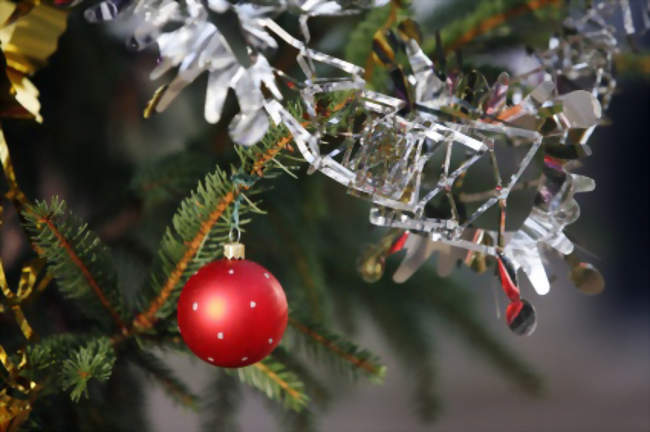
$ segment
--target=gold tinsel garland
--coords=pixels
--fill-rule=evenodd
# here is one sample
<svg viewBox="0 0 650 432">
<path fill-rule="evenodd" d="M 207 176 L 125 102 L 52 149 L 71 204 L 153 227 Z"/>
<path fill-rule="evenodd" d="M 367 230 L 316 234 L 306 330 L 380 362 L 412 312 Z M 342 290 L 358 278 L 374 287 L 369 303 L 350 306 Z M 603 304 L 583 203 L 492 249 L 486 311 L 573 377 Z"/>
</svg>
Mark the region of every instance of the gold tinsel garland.
<svg viewBox="0 0 650 432">
<path fill-rule="evenodd" d="M 38 90 L 27 77 L 46 64 L 46 60 L 56 50 L 58 37 L 65 30 L 67 13 L 37 1 L 27 1 L 15 3 L 7 0 L 0 0 L 0 42 L 2 49 L 2 64 L 3 72 L 0 78 L 0 117 L 25 118 L 31 118 L 39 122 L 43 121 L 40 115 L 40 104 L 38 98 Z"/>
<path fill-rule="evenodd" d="M 7 118 L 29 119 L 42 123 L 38 90 L 28 77 L 46 64 L 46 59 L 56 51 L 58 39 L 65 29 L 67 13 L 35 0 L 14 2 L 6 0 L 0 0 L 0 64 L 2 68 L 0 75 L 0 121 Z M 32 404 L 40 389 L 40 385 L 23 377 L 21 373 L 29 367 L 25 350 L 20 348 L 12 357 L 0 344 L 0 362 L 5 370 L 1 373 L 4 382 L 0 392 L 0 431 L 15 431 L 27 420 L 32 408 Z M 34 294 L 44 290 L 52 278 L 44 272 L 44 259 L 36 258 L 23 266 L 17 290 L 13 291 L 7 282 L 2 262 L 0 259 L 0 314 L 12 313 L 19 328 L 27 342 L 37 338 L 23 312 L 21 305 Z M 16 179 L 7 143 L 0 124 L 0 160 L 8 188 L 4 195 L 19 212 L 27 201 Z M 2 222 L 2 209 L 0 205 L 0 225 Z"/>
</svg>

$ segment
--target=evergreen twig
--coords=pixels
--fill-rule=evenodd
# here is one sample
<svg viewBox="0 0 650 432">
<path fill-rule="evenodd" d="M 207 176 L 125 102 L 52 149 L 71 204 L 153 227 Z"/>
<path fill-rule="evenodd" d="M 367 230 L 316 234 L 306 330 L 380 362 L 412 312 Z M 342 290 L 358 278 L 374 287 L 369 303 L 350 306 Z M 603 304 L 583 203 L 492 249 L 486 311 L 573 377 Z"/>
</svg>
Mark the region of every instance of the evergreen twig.
<svg viewBox="0 0 650 432">
<path fill-rule="evenodd" d="M 182 237 L 190 230 L 182 229 L 182 233 L 178 232 L 181 226 L 184 215 L 198 217 L 199 226 L 193 236 L 183 241 L 184 251 L 169 272 L 157 295 L 150 301 L 148 307 L 142 312 L 136 316 L 133 323 L 135 328 L 141 331 L 151 328 L 157 320 L 159 311 L 178 287 L 180 282 L 187 274 L 187 269 L 200 251 L 206 246 L 206 242 L 215 229 L 224 224 L 223 218 L 241 194 L 250 188 L 250 183 L 232 181 L 234 175 L 229 177 L 218 168 L 213 174 L 208 175 L 193 194 L 182 203 L 173 223 L 176 233 L 168 229 L 161 247 L 161 253 L 173 257 L 178 242 L 177 233 Z M 254 175 L 253 182 L 263 177 L 274 156 L 282 150 L 287 148 L 292 137 L 286 136 L 269 145 L 265 145 L 265 150 L 251 149 L 241 154 L 243 168 L 247 159 L 253 157 L 253 162 L 250 171 Z M 213 201 L 209 213 L 201 201 Z M 216 192 L 219 197 L 216 201 L 204 195 Z M 190 209 L 197 206 L 198 210 Z M 242 173 L 241 169 L 235 173 Z"/>
<path fill-rule="evenodd" d="M 316 325 L 308 325 L 291 316 L 289 319 L 289 325 L 300 333 L 307 337 L 311 342 L 340 358 L 357 369 L 363 372 L 373 379 L 379 381 L 383 380 L 385 373 L 385 367 L 377 363 L 377 359 L 369 352 L 361 349 L 354 344 Z"/>
<path fill-rule="evenodd" d="M 87 224 L 83 224 L 67 213 L 65 203 L 54 196 L 50 204 L 38 202 L 34 205 L 26 205 L 23 213 L 26 223 L 26 227 L 36 245 L 41 248 L 48 263 L 48 271 L 57 278 L 60 287 L 69 297 L 91 299 L 93 296 L 103 309 L 108 312 L 122 333 L 126 333 L 126 326 L 123 320 L 124 310 L 109 252 L 96 235 L 87 229 Z"/>
<path fill-rule="evenodd" d="M 271 355 L 263 360 L 250 366 L 226 371 L 228 373 L 237 375 L 241 381 L 257 388 L 264 393 L 271 399 L 283 402 L 286 407 L 295 411 L 301 411 L 306 405 L 309 399 L 303 390 L 304 385 L 293 372 L 287 370 L 285 366 L 276 360 Z"/>
<path fill-rule="evenodd" d="M 558 5 L 563 0 L 527 0 L 525 3 L 515 6 L 504 12 L 498 12 L 483 19 L 474 26 L 462 34 L 445 48 L 447 52 L 452 52 L 471 41 L 478 36 L 484 34 L 506 22 L 507 20 L 532 11 L 551 5 Z"/>
<path fill-rule="evenodd" d="M 167 394 L 171 396 L 174 400 L 183 406 L 190 409 L 195 410 L 197 406 L 198 399 L 179 378 L 175 376 L 174 372 L 157 357 L 152 353 L 140 350 L 134 350 L 134 355 L 130 357 L 134 364 L 144 371 L 148 377 L 160 384 Z"/>
<path fill-rule="evenodd" d="M 240 431 L 237 420 L 238 409 L 242 400 L 241 386 L 236 378 L 219 370 L 217 375 L 204 390 L 204 398 L 205 402 L 202 410 L 205 414 L 202 423 L 202 429 L 206 432 L 236 432 Z"/>
<path fill-rule="evenodd" d="M 70 355 L 67 359 L 63 361 L 61 372 L 61 384 L 64 389 L 72 388 L 70 396 L 73 401 L 78 401 L 82 395 L 87 395 L 87 383 L 92 377 L 100 381 L 106 381 L 110 376 L 116 359 L 116 355 L 111 344 L 109 339 L 105 337 L 99 338 L 90 340 L 86 345 L 81 346 Z"/>
</svg>

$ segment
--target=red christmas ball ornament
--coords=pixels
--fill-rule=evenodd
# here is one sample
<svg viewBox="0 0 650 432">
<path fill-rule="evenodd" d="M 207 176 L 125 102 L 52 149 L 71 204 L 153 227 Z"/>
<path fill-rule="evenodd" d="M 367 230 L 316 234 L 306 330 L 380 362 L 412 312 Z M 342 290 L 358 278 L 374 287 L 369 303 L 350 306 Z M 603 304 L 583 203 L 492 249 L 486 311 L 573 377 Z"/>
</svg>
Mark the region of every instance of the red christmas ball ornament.
<svg viewBox="0 0 650 432">
<path fill-rule="evenodd" d="M 185 343 L 198 357 L 213 365 L 232 368 L 242 367 L 258 362 L 268 355 L 279 343 L 287 326 L 288 316 L 288 308 L 285 294 L 279 282 L 269 271 L 255 262 L 243 259 L 244 253 L 243 245 L 239 243 L 225 244 L 224 251 L 225 258 L 210 263 L 204 266 L 187 281 L 181 293 L 177 307 L 177 315 L 179 330 Z"/>
</svg>

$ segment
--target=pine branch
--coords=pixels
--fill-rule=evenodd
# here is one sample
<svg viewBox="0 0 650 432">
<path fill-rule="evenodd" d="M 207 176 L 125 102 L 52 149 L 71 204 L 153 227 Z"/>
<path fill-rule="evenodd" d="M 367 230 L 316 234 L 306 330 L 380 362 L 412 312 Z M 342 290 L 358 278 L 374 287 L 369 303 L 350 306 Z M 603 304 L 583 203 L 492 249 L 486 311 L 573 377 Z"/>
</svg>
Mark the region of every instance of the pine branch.
<svg viewBox="0 0 650 432">
<path fill-rule="evenodd" d="M 486 33 L 513 18 L 538 9 L 551 5 L 557 6 L 563 0 L 526 0 L 523 4 L 517 5 L 503 12 L 496 12 L 481 19 L 477 22 L 468 30 L 460 35 L 447 46 L 446 51 L 453 51 L 473 40 L 478 36 Z"/>
<path fill-rule="evenodd" d="M 172 229 L 168 228 L 163 241 L 160 254 L 163 267 L 169 267 L 172 262 L 174 264 L 168 276 L 161 286 L 158 295 L 152 299 L 147 309 L 135 318 L 134 326 L 144 329 L 151 328 L 160 316 L 156 316 L 164 304 L 167 303 L 173 291 L 177 291 L 181 282 L 187 275 L 187 269 L 200 251 L 211 232 L 228 209 L 235 201 L 242 188 L 237 186 L 226 186 L 226 175 L 218 168 L 215 173 L 208 176 L 205 181 L 192 196 L 181 204 L 181 209 L 172 222 L 175 230 L 189 232 L 192 227 L 183 226 L 184 222 L 183 216 L 191 216 L 185 220 L 191 220 L 192 214 L 203 211 L 209 203 L 211 210 L 206 216 L 197 218 L 199 223 L 195 233 L 188 242 L 184 242 L 176 236 Z M 153 284 L 158 285 L 158 280 L 154 275 Z M 215 203 L 210 195 L 218 197 Z M 169 314 L 169 311 L 161 313 L 163 317 Z M 178 252 L 182 252 L 182 256 L 178 257 Z"/>
<path fill-rule="evenodd" d="M 296 379 L 293 379 L 293 374 L 284 371 L 284 366 L 279 363 L 263 362 L 259 362 L 253 366 L 261 371 L 265 376 L 286 393 L 285 403 L 295 409 L 292 405 L 299 406 L 308 399 L 301 391 L 302 383 Z M 266 391 L 267 397 L 276 392 L 270 389 L 273 388 L 268 386 Z M 286 402 L 290 400 L 292 402 Z"/>
<path fill-rule="evenodd" d="M 462 332 L 466 342 L 474 349 L 482 354 L 523 390 L 533 395 L 539 394 L 543 388 L 539 375 L 527 364 L 490 334 L 475 316 L 470 305 L 471 301 L 469 294 L 459 286 L 452 286 L 444 290 L 439 289 L 433 290 L 428 288 L 441 280 L 435 273 L 429 270 L 421 273 L 421 277 L 429 281 L 426 289 L 417 289 L 412 292 L 413 300 L 425 304 L 434 309 L 437 313 Z"/>
<path fill-rule="evenodd" d="M 294 257 L 296 265 L 296 270 L 302 282 L 300 287 L 308 304 L 310 315 L 319 321 L 323 319 L 323 308 L 325 304 L 324 300 L 326 292 L 323 272 L 312 248 L 305 248 L 299 245 L 299 240 L 294 243 L 289 243 L 291 251 Z"/>
<path fill-rule="evenodd" d="M 258 389 L 264 393 L 271 399 L 283 403 L 284 406 L 295 411 L 300 411 L 304 408 L 308 401 L 308 396 L 303 392 L 304 385 L 295 374 L 287 370 L 283 364 L 277 361 L 271 356 L 259 362 L 244 368 L 226 370 L 227 373 L 237 375 L 241 381 Z"/>
<path fill-rule="evenodd" d="M 150 352 L 139 350 L 134 350 L 134 354 L 128 357 L 132 362 L 145 372 L 148 378 L 158 383 L 173 400 L 185 407 L 194 410 L 197 408 L 198 399 L 174 373 L 164 362 Z"/>
<path fill-rule="evenodd" d="M 99 381 L 106 381 L 110 377 L 113 366 L 116 360 L 116 356 L 109 338 L 102 337 L 92 340 L 84 346 L 79 347 L 70 357 L 63 362 L 60 381 L 64 390 L 72 388 L 70 396 L 73 401 L 78 401 L 82 395 L 87 396 L 87 385 L 89 380 L 93 378 Z"/>
<path fill-rule="evenodd" d="M 118 288 L 116 274 L 112 264 L 109 252 L 96 235 L 87 229 L 87 224 L 81 222 L 67 212 L 64 202 L 54 197 L 50 204 L 38 202 L 34 205 L 27 205 L 23 211 L 26 227 L 33 242 L 41 248 L 48 263 L 48 270 L 56 279 L 61 290 L 67 297 L 80 300 L 82 309 L 90 317 L 101 320 L 106 311 L 123 333 L 127 330 L 124 321 L 124 303 Z"/>
<path fill-rule="evenodd" d="M 204 395 L 205 404 L 202 411 L 206 413 L 202 423 L 202 429 L 206 432 L 236 432 L 240 430 L 237 421 L 237 417 L 238 409 L 242 399 L 241 385 L 236 378 L 219 370 L 217 377 L 205 388 Z"/>
<path fill-rule="evenodd" d="M 502 25 L 512 19 L 530 12 L 542 9 L 548 6 L 559 6 L 564 0 L 505 0 L 497 2 L 476 2 L 472 0 L 459 4 L 458 0 L 436 10 L 434 17 L 435 21 L 428 24 L 432 27 L 441 29 L 441 37 L 446 53 L 452 52 L 467 44 L 476 38 Z M 422 47 L 425 52 L 434 52 L 433 40 Z"/>
<path fill-rule="evenodd" d="M 385 366 L 379 364 L 378 359 L 371 353 L 344 339 L 340 336 L 332 333 L 317 324 L 311 323 L 307 324 L 304 320 L 299 322 L 294 313 L 289 319 L 289 325 L 304 337 L 305 342 L 313 349 L 314 353 L 323 355 L 328 354 L 332 355 L 343 362 L 342 369 L 347 369 L 351 366 L 353 371 L 362 372 L 373 381 L 378 382 L 382 382 L 385 375 Z"/>
<path fill-rule="evenodd" d="M 41 340 L 37 343 L 28 345 L 26 349 L 29 366 L 29 378 L 35 381 L 39 381 L 41 371 L 45 371 L 49 375 L 48 368 L 55 366 L 61 363 L 70 351 L 75 349 L 86 341 L 87 336 L 67 333 L 47 337 Z"/>
<path fill-rule="evenodd" d="M 306 364 L 299 360 L 296 355 L 290 352 L 282 346 L 278 346 L 273 352 L 273 357 L 280 362 L 297 375 L 304 384 L 306 391 L 310 398 L 310 404 L 315 403 L 325 409 L 331 400 L 332 395 L 330 391 L 322 381 L 317 377 L 318 369 L 314 369 L 310 363 Z"/>
<path fill-rule="evenodd" d="M 163 201 L 185 195 L 197 183 L 200 178 L 214 166 L 214 158 L 202 152 L 190 150 L 182 150 L 141 166 L 132 181 L 130 187 L 141 200 L 146 208 Z"/>
<path fill-rule="evenodd" d="M 318 430 L 314 413 L 308 409 L 304 409 L 298 412 L 284 409 L 276 404 L 267 403 L 266 405 L 278 422 L 278 429 L 287 432 L 317 432 Z"/>
<path fill-rule="evenodd" d="M 268 163 L 272 161 L 282 150 L 292 151 L 290 144 L 292 140 L 292 136 L 288 135 L 279 139 L 276 145 L 268 147 L 255 161 L 251 170 L 250 174 L 259 176 L 257 177 L 262 177 L 266 168 Z"/>
<path fill-rule="evenodd" d="M 227 237 L 233 204 L 245 193 L 250 194 L 256 192 L 250 189 L 262 178 L 269 177 L 274 171 L 277 153 L 288 148 L 291 138 L 283 127 L 274 127 L 259 146 L 237 149 L 240 160 L 240 167 L 229 176 L 219 168 L 207 176 L 190 195 L 181 204 L 163 238 L 152 278 L 151 289 L 145 300 L 148 305 L 134 320 L 133 326 L 139 331 L 150 329 L 158 319 L 168 317 L 173 311 L 173 305 L 185 280 L 203 265 L 213 260 L 221 253 L 219 246 Z M 246 214 L 260 212 L 248 200 L 240 200 L 239 213 L 242 224 L 246 222 L 243 218 Z"/>
<path fill-rule="evenodd" d="M 81 335 L 73 334 L 60 334 L 51 336 L 27 347 L 27 356 L 29 367 L 25 369 L 24 376 L 39 383 L 49 380 L 53 384 L 64 390 L 72 388 L 71 399 L 76 402 L 81 396 L 86 394 L 88 380 L 95 378 L 99 381 L 105 381 L 110 377 L 113 366 L 116 360 L 116 354 L 109 338 L 102 336 Z"/>
<path fill-rule="evenodd" d="M 323 309 L 326 305 L 325 276 L 313 243 L 313 233 L 309 232 L 313 226 L 315 228 L 319 225 L 313 221 L 302 219 L 294 212 L 290 210 L 291 206 L 283 199 L 280 205 L 274 205 L 269 213 L 268 217 L 274 229 L 278 233 L 280 242 L 290 253 L 295 263 L 296 271 L 288 275 L 287 283 L 299 289 L 292 301 L 298 302 L 314 320 L 323 321 L 325 313 Z M 286 192 L 293 196 L 298 195 L 298 189 Z M 295 276 L 295 283 L 290 282 Z"/>
<path fill-rule="evenodd" d="M 431 422 L 437 419 L 441 410 L 441 403 L 439 395 L 436 392 L 436 387 L 437 375 L 434 362 L 426 362 L 415 365 L 414 375 L 416 383 L 414 393 L 414 400 L 415 410 L 420 420 L 424 422 Z"/>
<path fill-rule="evenodd" d="M 415 384 L 412 397 L 414 409 L 422 421 L 429 421 L 434 418 L 440 413 L 440 398 L 437 393 L 435 363 L 435 344 L 423 321 L 417 312 L 417 305 L 409 301 L 409 295 L 402 290 L 396 293 L 392 281 L 382 281 L 380 286 L 373 286 L 371 291 L 359 300 L 368 304 L 371 315 L 382 330 L 382 334 L 388 341 L 404 367 L 409 373 L 410 377 Z M 426 289 L 431 289 L 431 284 L 423 284 Z M 437 289 L 444 289 L 444 286 L 436 286 Z"/>
</svg>

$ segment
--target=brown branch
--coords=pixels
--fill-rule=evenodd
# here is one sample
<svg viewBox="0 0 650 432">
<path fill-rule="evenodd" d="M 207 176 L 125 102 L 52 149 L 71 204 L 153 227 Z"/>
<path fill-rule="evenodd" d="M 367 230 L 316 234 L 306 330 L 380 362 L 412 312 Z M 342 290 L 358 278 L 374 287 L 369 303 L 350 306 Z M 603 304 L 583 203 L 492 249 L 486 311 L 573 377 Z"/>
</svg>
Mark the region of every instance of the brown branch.
<svg viewBox="0 0 650 432">
<path fill-rule="evenodd" d="M 507 20 L 544 7 L 548 5 L 556 5 L 562 2 L 562 0 L 530 0 L 525 3 L 514 7 L 507 11 L 498 13 L 490 16 L 480 22 L 475 26 L 460 36 L 446 47 L 445 52 L 452 52 L 471 41 L 477 37 L 488 32 L 506 22 Z"/>
<path fill-rule="evenodd" d="M 174 381 L 170 379 L 157 376 L 153 374 L 156 378 L 160 384 L 170 395 L 178 400 L 184 406 L 192 409 L 196 407 L 197 401 L 195 396 L 186 392 L 184 389 L 177 385 Z"/>
<path fill-rule="evenodd" d="M 275 157 L 281 150 L 285 149 L 292 150 L 290 143 L 294 137 L 291 135 L 289 135 L 279 140 L 277 144 L 270 148 L 265 152 L 255 161 L 251 170 L 251 174 L 260 176 L 260 178 L 263 174 L 264 169 L 267 163 Z"/>
<path fill-rule="evenodd" d="M 261 362 L 259 362 L 252 365 L 257 368 L 265 374 L 272 380 L 275 382 L 295 400 L 299 400 L 303 399 L 302 395 L 297 390 L 293 388 L 284 380 L 274 372 L 268 367 Z"/>
<path fill-rule="evenodd" d="M 281 237 L 281 244 L 286 244 L 292 255 L 296 263 L 297 270 L 302 279 L 307 291 L 308 298 L 311 309 L 310 314 L 317 319 L 322 315 L 318 294 L 316 293 L 317 289 L 312 273 L 309 268 L 308 262 L 305 257 L 306 255 L 302 247 L 296 242 L 294 237 L 286 228 L 284 223 L 271 211 L 268 216 L 273 226 L 279 233 Z"/>
<path fill-rule="evenodd" d="M 288 321 L 290 325 L 311 338 L 340 357 L 360 368 L 365 370 L 373 375 L 378 375 L 380 372 L 378 367 L 366 361 L 346 352 L 343 350 L 333 342 L 301 323 L 290 317 Z"/>
<path fill-rule="evenodd" d="M 180 280 L 185 270 L 195 255 L 212 228 L 240 193 L 243 186 L 235 186 L 233 189 L 220 199 L 216 207 L 210 214 L 208 218 L 204 220 L 195 236 L 187 245 L 187 249 L 167 279 L 161 291 L 155 299 L 153 299 L 146 311 L 139 314 L 134 318 L 133 326 L 140 329 L 144 329 L 151 328 L 156 321 L 155 315 L 171 294 L 173 290 Z"/>
<path fill-rule="evenodd" d="M 125 325 L 116 311 L 111 304 L 83 261 L 78 256 L 69 242 L 50 219 L 45 217 L 38 218 L 38 223 L 45 223 L 58 240 L 61 246 L 66 252 L 73 263 L 82 273 L 84 277 L 104 307 L 110 314 L 123 333 L 127 330 Z"/>
<path fill-rule="evenodd" d="M 133 320 L 132 327 L 124 336 L 129 336 L 135 330 L 139 332 L 151 328 L 157 320 L 155 315 L 171 294 L 173 290 L 180 280 L 185 270 L 208 234 L 230 205 L 234 203 L 238 195 L 248 187 L 242 185 L 234 185 L 231 191 L 221 198 L 216 207 L 210 214 L 208 218 L 202 223 L 198 232 L 195 236 L 187 245 L 187 249 L 172 271 L 159 294 L 150 304 L 147 310 L 137 315 Z M 292 150 L 290 144 L 293 136 L 289 134 L 270 147 L 255 160 L 251 169 L 251 174 L 256 175 L 261 178 L 268 167 L 268 163 L 283 149 Z M 343 108 L 352 98 L 347 98 L 334 107 L 332 111 L 337 111 Z M 113 342 L 117 343 L 124 339 L 120 336 L 113 337 Z M 303 122 L 303 126 L 309 123 Z"/>
<path fill-rule="evenodd" d="M 157 312 L 162 306 L 171 294 L 173 290 L 180 280 L 185 270 L 196 254 L 208 234 L 224 213 L 235 201 L 238 195 L 247 187 L 243 185 L 235 185 L 233 189 L 223 196 L 209 216 L 201 225 L 195 237 L 187 244 L 187 248 L 184 254 L 178 262 L 163 286 L 162 290 L 156 298 L 150 303 L 149 307 L 146 311 L 139 314 L 134 318 L 133 327 L 139 330 L 144 330 L 152 327 L 157 320 L 155 316 Z M 283 138 L 261 155 L 253 164 L 252 173 L 262 177 L 266 168 L 267 163 L 279 152 L 287 147 L 293 136 L 290 135 Z"/>
</svg>

